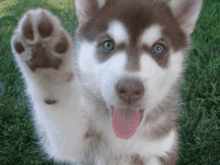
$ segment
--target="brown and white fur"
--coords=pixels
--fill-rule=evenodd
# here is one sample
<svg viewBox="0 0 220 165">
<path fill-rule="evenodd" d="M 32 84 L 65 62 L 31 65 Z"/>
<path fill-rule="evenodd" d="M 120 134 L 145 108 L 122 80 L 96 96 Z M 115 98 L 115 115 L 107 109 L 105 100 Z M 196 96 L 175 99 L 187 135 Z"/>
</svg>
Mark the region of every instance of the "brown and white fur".
<svg viewBox="0 0 220 165">
<path fill-rule="evenodd" d="M 79 25 L 76 31 L 74 44 L 70 35 L 61 25 L 59 19 L 50 12 L 41 8 L 28 10 L 20 20 L 11 40 L 12 50 L 14 57 L 26 83 L 26 91 L 32 104 L 32 113 L 43 150 L 47 153 L 49 158 L 53 158 L 57 161 L 67 161 L 72 163 L 76 161 L 82 165 L 175 165 L 178 156 L 179 142 L 175 112 L 178 101 L 178 89 L 184 68 L 184 60 L 186 59 L 190 42 L 190 36 L 193 31 L 202 6 L 202 0 L 75 0 L 76 13 Z M 133 110 L 140 110 L 140 122 L 134 134 L 129 138 L 119 138 L 112 128 L 113 108 L 121 108 Z M 106 40 L 114 44 L 114 50 L 108 52 L 102 48 Z M 153 50 L 156 43 L 163 46 L 164 50 L 161 54 L 156 54 Z M 124 85 L 125 93 L 118 91 L 117 84 Z M 140 90 L 134 95 L 128 91 Z M 128 100 L 134 97 L 137 99 Z"/>
</svg>

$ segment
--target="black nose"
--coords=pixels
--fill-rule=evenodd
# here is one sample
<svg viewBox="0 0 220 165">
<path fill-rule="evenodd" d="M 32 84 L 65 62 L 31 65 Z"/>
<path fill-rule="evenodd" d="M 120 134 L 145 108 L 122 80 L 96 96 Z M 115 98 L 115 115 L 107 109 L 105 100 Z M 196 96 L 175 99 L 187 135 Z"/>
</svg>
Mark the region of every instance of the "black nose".
<svg viewBox="0 0 220 165">
<path fill-rule="evenodd" d="M 117 85 L 116 86 L 116 92 L 120 99 L 121 99 L 125 102 L 129 104 L 130 104 L 141 99 L 143 97 L 144 93 L 144 88 L 142 82 L 138 81 L 139 80 L 129 79 L 124 79 L 120 81 L 119 81 Z"/>
</svg>

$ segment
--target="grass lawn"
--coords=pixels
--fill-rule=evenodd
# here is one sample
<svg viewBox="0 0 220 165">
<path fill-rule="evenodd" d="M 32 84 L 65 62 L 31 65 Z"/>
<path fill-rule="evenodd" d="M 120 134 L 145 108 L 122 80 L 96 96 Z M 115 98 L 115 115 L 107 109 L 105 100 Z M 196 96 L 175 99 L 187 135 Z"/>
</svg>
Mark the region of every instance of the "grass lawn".
<svg viewBox="0 0 220 165">
<path fill-rule="evenodd" d="M 220 165 L 220 4 L 219 0 L 206 0 L 195 31 L 192 36 L 194 44 L 187 62 L 188 67 L 185 73 L 185 80 L 181 89 L 181 94 L 182 102 L 178 110 L 179 117 L 181 144 L 180 158 L 177 165 Z M 69 32 L 72 35 L 77 24 L 74 9 L 73 0 L 0 0 L 0 165 L 50 165 L 54 164 L 52 160 L 46 161 L 43 159 L 44 155 L 40 152 L 37 140 L 33 134 L 34 130 L 28 114 L 29 110 L 23 91 L 24 87 L 21 75 L 16 67 L 12 57 L 10 46 L 10 40 L 13 30 L 16 26 L 18 21 L 24 12 L 31 8 L 42 7 L 50 10 L 61 19 L 62 24 Z"/>
</svg>

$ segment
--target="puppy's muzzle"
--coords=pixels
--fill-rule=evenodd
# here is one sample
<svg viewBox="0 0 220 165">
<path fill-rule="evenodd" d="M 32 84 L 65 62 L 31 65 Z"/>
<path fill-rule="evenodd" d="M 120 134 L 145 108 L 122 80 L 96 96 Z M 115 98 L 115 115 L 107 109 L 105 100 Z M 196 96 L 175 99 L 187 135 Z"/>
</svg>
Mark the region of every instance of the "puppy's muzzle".
<svg viewBox="0 0 220 165">
<path fill-rule="evenodd" d="M 140 100 L 144 95 L 144 87 L 142 82 L 138 80 L 129 78 L 131 79 L 123 79 L 118 82 L 116 86 L 116 92 L 119 98 L 125 102 L 126 103 L 130 105 Z"/>
</svg>

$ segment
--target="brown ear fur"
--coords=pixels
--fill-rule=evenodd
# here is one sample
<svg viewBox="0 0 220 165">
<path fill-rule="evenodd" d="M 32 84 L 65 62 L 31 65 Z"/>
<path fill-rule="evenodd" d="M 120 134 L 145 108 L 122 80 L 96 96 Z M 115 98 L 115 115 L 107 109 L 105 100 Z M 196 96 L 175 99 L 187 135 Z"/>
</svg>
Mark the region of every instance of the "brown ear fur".
<svg viewBox="0 0 220 165">
<path fill-rule="evenodd" d="M 191 35 L 191 34 L 194 30 L 197 19 L 201 11 L 202 6 L 203 2 L 203 0 L 169 0 L 169 6 L 170 6 L 172 11 L 174 15 L 177 19 L 182 29 L 189 35 Z"/>
<path fill-rule="evenodd" d="M 75 0 L 75 4 L 76 14 L 79 24 L 80 25 L 88 21 L 92 15 L 94 15 L 100 8 L 101 7 L 104 5 L 105 1 L 106 0 Z"/>
</svg>

